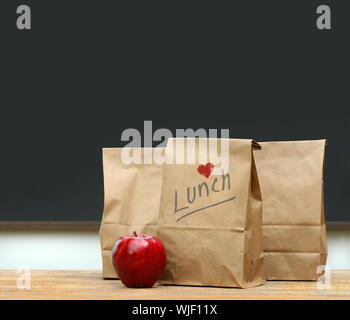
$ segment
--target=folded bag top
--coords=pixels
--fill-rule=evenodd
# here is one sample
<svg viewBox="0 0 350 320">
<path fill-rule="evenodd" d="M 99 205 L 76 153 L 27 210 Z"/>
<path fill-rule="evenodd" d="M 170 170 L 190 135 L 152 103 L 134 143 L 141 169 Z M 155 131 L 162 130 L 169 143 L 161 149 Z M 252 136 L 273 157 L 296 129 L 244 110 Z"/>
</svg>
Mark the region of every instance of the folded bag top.
<svg viewBox="0 0 350 320">
<path fill-rule="evenodd" d="M 160 281 L 167 284 L 237 287 L 245 288 L 263 284 L 265 280 L 263 261 L 261 197 L 252 149 L 261 147 L 252 140 L 228 139 L 204 139 L 200 138 L 190 139 L 169 139 L 166 151 L 166 163 L 164 167 L 158 229 L 158 236 L 164 244 L 167 251 L 167 267 Z"/>
</svg>

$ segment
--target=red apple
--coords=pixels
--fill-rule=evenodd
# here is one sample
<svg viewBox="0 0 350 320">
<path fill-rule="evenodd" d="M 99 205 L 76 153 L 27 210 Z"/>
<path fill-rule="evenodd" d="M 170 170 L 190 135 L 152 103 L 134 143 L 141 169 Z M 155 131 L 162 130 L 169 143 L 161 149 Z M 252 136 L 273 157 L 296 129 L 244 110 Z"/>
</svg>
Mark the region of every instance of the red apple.
<svg viewBox="0 0 350 320">
<path fill-rule="evenodd" d="M 157 237 L 148 235 L 137 235 L 135 231 L 134 233 L 120 238 L 116 241 L 112 250 L 112 262 L 115 270 L 118 276 L 124 285 L 128 287 L 152 287 L 157 280 L 159 279 L 165 268 L 166 262 L 166 251 L 161 241 Z"/>
</svg>

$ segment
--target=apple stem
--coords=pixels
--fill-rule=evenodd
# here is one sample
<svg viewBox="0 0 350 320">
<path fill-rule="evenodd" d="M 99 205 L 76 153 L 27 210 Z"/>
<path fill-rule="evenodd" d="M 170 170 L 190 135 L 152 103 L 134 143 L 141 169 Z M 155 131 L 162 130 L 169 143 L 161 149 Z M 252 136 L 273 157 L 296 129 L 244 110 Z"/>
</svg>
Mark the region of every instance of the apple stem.
<svg viewBox="0 0 350 320">
<path fill-rule="evenodd" d="M 133 233 L 136 238 L 137 234 L 136 231 L 131 232 Z"/>
</svg>

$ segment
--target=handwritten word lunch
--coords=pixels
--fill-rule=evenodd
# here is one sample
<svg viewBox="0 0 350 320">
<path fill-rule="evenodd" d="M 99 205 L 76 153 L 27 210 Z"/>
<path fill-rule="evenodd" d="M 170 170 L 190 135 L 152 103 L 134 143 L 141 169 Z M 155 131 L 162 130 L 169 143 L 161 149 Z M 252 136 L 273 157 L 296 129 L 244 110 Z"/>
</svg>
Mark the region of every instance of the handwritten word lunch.
<svg viewBox="0 0 350 320">
<path fill-rule="evenodd" d="M 208 187 L 208 185 L 205 181 L 195 186 L 191 187 L 187 187 L 187 203 L 181 207 L 178 203 L 179 199 L 178 191 L 176 189 L 174 192 L 174 200 L 175 198 L 174 207 L 174 212 L 177 213 L 184 210 L 189 209 L 194 204 L 198 193 L 198 199 L 204 196 L 209 197 L 210 193 L 220 193 L 226 189 L 227 190 L 231 189 L 230 175 L 229 173 L 225 174 L 222 171 L 221 180 L 220 182 L 218 177 L 215 177 Z M 224 203 L 234 200 L 236 196 L 232 196 L 208 205 L 188 212 L 183 212 L 183 215 L 176 219 L 178 222 L 192 214 Z"/>
</svg>

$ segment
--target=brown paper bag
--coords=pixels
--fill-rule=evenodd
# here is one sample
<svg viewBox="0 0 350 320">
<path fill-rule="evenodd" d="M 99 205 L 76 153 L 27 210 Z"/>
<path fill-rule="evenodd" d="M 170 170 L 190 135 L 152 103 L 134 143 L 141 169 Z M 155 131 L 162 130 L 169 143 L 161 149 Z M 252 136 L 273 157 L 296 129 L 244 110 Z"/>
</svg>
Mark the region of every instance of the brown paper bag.
<svg viewBox="0 0 350 320">
<path fill-rule="evenodd" d="M 327 246 L 324 210 L 323 177 L 324 164 L 325 140 L 316 140 L 312 141 L 262 142 L 262 149 L 254 153 L 262 193 L 263 205 L 263 227 L 265 264 L 266 276 L 268 280 L 316 280 L 323 272 L 323 267 L 326 263 L 327 253 Z"/>
<path fill-rule="evenodd" d="M 160 282 L 168 284 L 237 287 L 250 287 L 263 284 L 265 280 L 263 263 L 261 200 L 260 191 L 252 151 L 252 140 L 246 140 L 226 139 L 229 149 L 229 169 L 217 175 L 211 175 L 207 178 L 199 173 L 199 165 L 206 162 L 199 162 L 198 152 L 200 139 L 195 139 L 195 148 L 187 151 L 187 145 L 191 139 L 184 139 L 183 143 L 185 158 L 195 158 L 194 164 L 165 164 L 164 168 L 158 232 L 158 236 L 164 244 L 167 251 L 167 265 Z M 178 146 L 174 142 L 180 139 L 169 139 L 166 151 L 166 158 L 169 163 L 176 157 Z M 217 151 L 222 152 L 219 141 Z"/>
<path fill-rule="evenodd" d="M 163 165 L 151 164 L 153 148 L 142 149 L 144 148 L 133 149 L 119 148 L 103 148 L 103 155 L 104 195 L 104 208 L 103 217 L 100 229 L 100 237 L 103 266 L 103 278 L 117 278 L 111 260 L 111 250 L 116 240 L 120 237 L 131 233 L 135 231 L 139 234 L 147 233 L 145 234 L 155 235 L 158 219 Z M 125 164 L 121 159 L 122 152 L 140 152 L 141 164 Z"/>
</svg>

